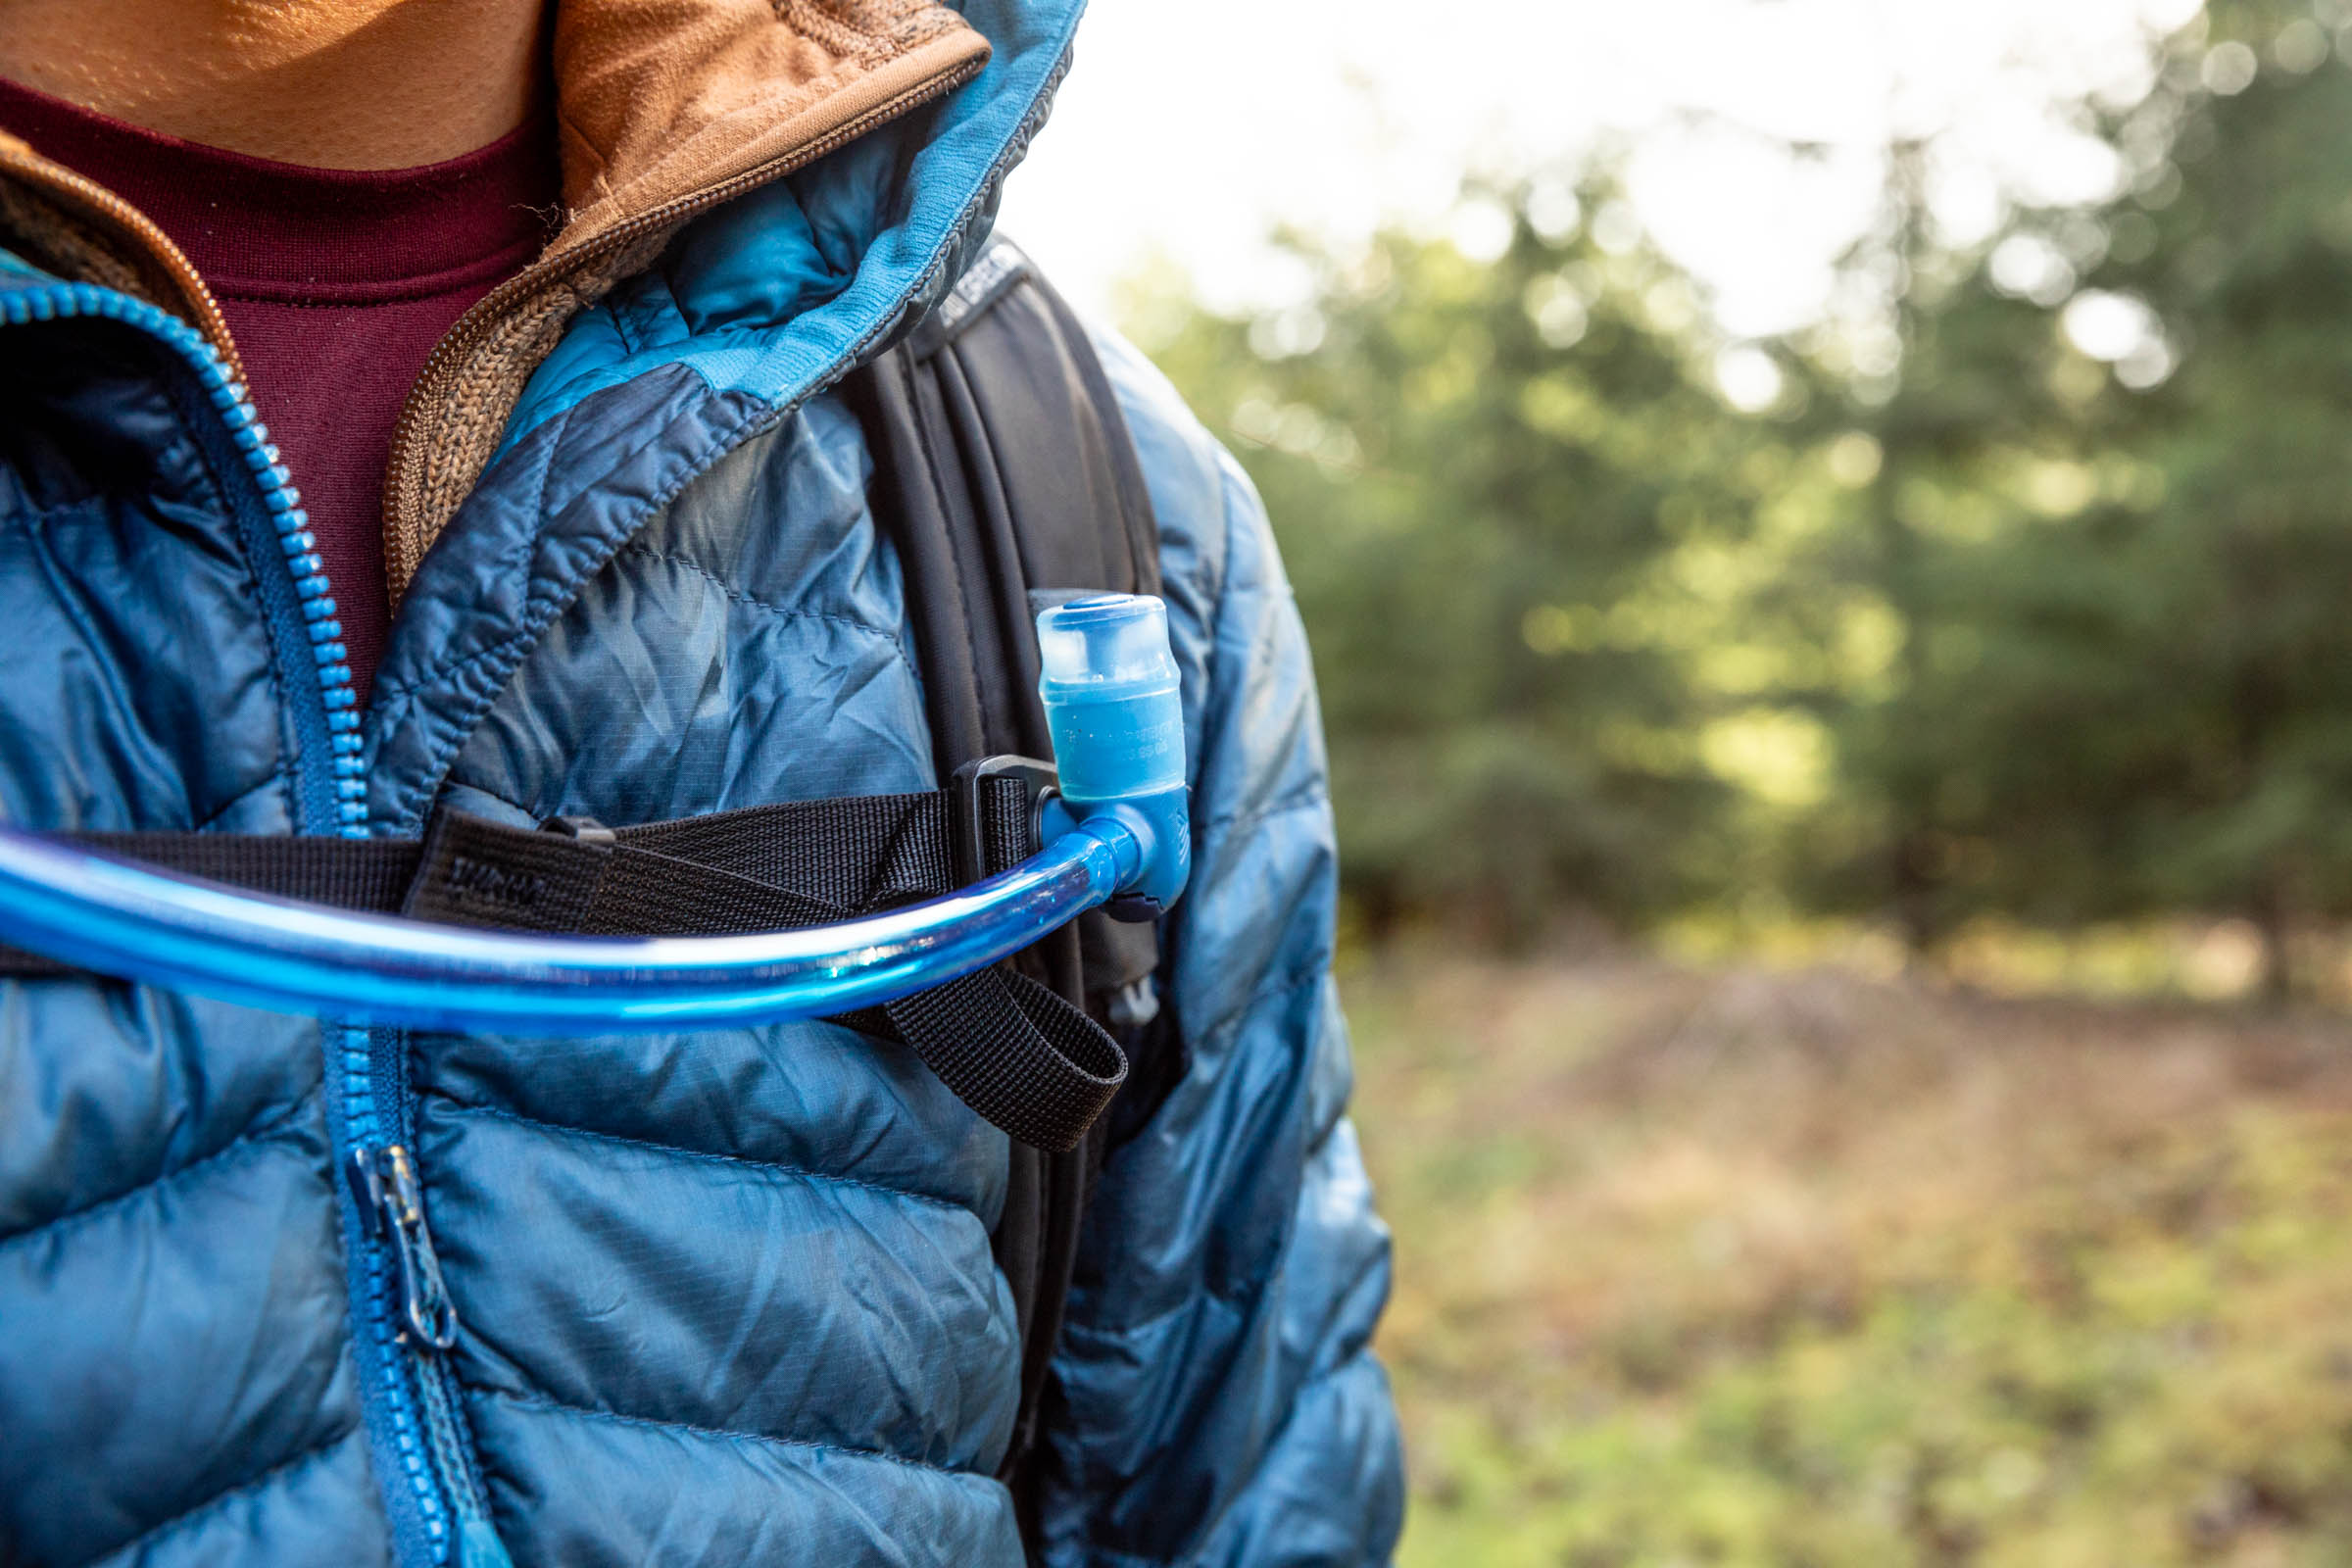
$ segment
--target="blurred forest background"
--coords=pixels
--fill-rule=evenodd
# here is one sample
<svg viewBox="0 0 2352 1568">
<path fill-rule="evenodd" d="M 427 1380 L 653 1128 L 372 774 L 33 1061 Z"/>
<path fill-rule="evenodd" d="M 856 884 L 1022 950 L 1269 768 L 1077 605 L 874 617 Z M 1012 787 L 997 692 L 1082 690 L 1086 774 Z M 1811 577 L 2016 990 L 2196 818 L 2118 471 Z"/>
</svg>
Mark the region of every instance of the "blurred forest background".
<svg viewBox="0 0 2352 1568">
<path fill-rule="evenodd" d="M 1319 283 L 1307 303 L 1243 321 L 1139 300 L 1130 324 L 1241 455 L 1274 517 L 1317 650 L 1354 906 L 1375 939 L 1431 920 L 1524 944 L 1574 912 L 1628 930 L 1729 917 L 1755 928 L 1830 916 L 1882 924 L 1913 958 L 1949 958 L 1987 923 L 2065 933 L 2158 920 L 2232 923 L 2245 961 L 2183 966 L 2185 985 L 2345 996 L 2335 929 L 2352 905 L 2352 76 L 2312 11 L 2280 4 L 2229 6 L 2176 33 L 2153 89 L 2125 111 L 2083 106 L 2122 157 L 2125 189 L 2095 208 L 2014 212 L 1991 237 L 1951 249 L 1925 205 L 1925 150 L 1897 148 L 1876 231 L 1850 254 L 1838 313 L 1788 341 L 1722 342 L 1690 282 L 1651 247 L 1602 166 L 1467 191 L 1452 240 L 1390 232 L 1356 255 L 1301 250 Z"/>
<path fill-rule="evenodd" d="M 1443 236 L 1401 227 L 1359 246 L 1290 240 L 1314 284 L 1304 300 L 1237 318 L 1200 307 L 1164 272 L 1133 289 L 1125 321 L 1234 448 L 1270 507 L 1318 654 L 1343 838 L 1364 1141 L 1399 1239 L 1399 1294 L 1384 1338 L 1413 1445 L 1412 1564 L 2346 1564 L 2352 1547 L 2352 0 L 2230 0 L 2155 34 L 2139 90 L 2074 106 L 2119 171 L 2104 199 L 2051 208 L 2009 203 L 1986 231 L 1955 237 L 1937 216 L 1934 144 L 1894 146 L 1873 226 L 1845 256 L 1830 311 L 1788 336 L 1734 339 L 1637 217 L 1609 156 L 1472 180 Z"/>
</svg>

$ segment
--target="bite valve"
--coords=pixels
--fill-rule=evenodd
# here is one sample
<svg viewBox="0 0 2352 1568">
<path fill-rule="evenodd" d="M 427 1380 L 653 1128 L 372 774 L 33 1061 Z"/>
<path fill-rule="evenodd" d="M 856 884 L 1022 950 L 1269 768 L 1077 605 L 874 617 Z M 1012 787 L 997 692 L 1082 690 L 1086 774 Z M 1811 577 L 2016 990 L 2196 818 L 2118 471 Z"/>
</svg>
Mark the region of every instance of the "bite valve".
<svg viewBox="0 0 2352 1568">
<path fill-rule="evenodd" d="M 1061 808 L 1073 823 L 1107 816 L 1124 826 L 1137 842 L 1137 866 L 1121 883 L 1118 912 L 1147 918 L 1175 902 L 1190 875 L 1190 828 L 1183 714 L 1162 600 L 1141 595 L 1096 595 L 1071 601 L 1039 613 L 1040 691 L 1053 740 Z M 1050 838 L 1059 825 L 1050 817 L 1045 827 Z"/>
</svg>

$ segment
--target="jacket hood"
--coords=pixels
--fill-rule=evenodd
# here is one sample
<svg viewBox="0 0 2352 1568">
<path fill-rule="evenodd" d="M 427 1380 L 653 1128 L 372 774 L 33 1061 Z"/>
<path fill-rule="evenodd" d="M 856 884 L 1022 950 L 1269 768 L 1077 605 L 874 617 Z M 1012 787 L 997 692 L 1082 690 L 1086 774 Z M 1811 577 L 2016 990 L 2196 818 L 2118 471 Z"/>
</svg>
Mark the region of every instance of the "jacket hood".
<svg viewBox="0 0 2352 1568">
<path fill-rule="evenodd" d="M 1061 70 L 1084 0 L 557 0 L 551 62 L 564 198 L 564 221 L 543 256 L 470 311 L 435 350 L 403 414 L 385 482 L 386 557 L 396 599 L 492 461 L 532 428 L 597 391 L 665 363 L 684 363 L 714 390 L 781 402 L 800 397 L 921 314 L 985 236 L 1001 177 L 1025 148 Z M 236 366 L 235 350 L 201 280 L 166 237 L 124 203 L 0 132 L 0 227 L 32 258 L 55 270 L 134 293 L 186 317 Z M 652 270 L 657 285 L 590 322 L 583 314 Z"/>
<path fill-rule="evenodd" d="M 549 254 L 560 255 L 636 218 L 770 166 L 889 112 L 928 84 L 966 76 L 988 58 L 989 42 L 955 12 L 929 0 L 563 0 L 554 11 L 552 62 L 566 220 Z"/>
<path fill-rule="evenodd" d="M 676 120 L 631 84 L 664 77 L 677 58 L 674 29 L 662 49 L 628 50 L 607 25 L 582 43 L 564 104 L 567 224 L 554 251 L 594 238 L 664 187 L 703 180 L 779 144 L 789 116 L 800 128 L 842 121 L 844 92 L 866 101 L 902 79 L 904 60 L 976 62 L 973 76 L 928 113 L 906 115 L 865 132 L 806 167 L 750 187 L 668 232 L 660 247 L 579 318 L 532 377 L 504 426 L 499 452 L 582 398 L 661 364 L 686 362 L 715 388 L 786 400 L 818 360 L 846 361 L 871 351 L 929 308 L 964 261 L 985 244 L 1003 179 L 1046 117 L 1084 0 L 970 0 L 951 14 L 934 7 L 902 7 L 905 30 L 921 41 L 862 76 L 854 65 L 833 67 L 828 88 L 795 74 L 805 60 L 822 64 L 763 23 L 738 46 L 745 60 L 768 61 L 770 75 L 747 80 L 734 65 L 710 61 L 688 93 L 708 111 L 698 159 L 659 156 Z M 615 103 L 615 117 L 593 152 L 571 124 L 574 103 Z M 583 13 L 662 11 L 642 0 L 594 0 Z M 766 1 L 713 0 L 712 10 L 770 15 Z M 713 150 L 762 122 L 770 127 L 712 163 Z"/>
<path fill-rule="evenodd" d="M 488 465 L 535 427 L 598 391 L 666 363 L 684 363 L 715 389 L 782 405 L 824 383 L 924 312 L 985 237 L 1002 179 L 1040 122 L 1064 65 L 1084 0 L 963 0 L 953 9 L 921 0 L 564 0 L 556 18 L 555 72 L 567 216 L 546 259 L 479 307 L 483 331 L 460 324 L 419 382 L 386 485 L 387 553 L 396 596 Z M 636 284 L 595 322 L 580 318 L 627 279 Z"/>
</svg>

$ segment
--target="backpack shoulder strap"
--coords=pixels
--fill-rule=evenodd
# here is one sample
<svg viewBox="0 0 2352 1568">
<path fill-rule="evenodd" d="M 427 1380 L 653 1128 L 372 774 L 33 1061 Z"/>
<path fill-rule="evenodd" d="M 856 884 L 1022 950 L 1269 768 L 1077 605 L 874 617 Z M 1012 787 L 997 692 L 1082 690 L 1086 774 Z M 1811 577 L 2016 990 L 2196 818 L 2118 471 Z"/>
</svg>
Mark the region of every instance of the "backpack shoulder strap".
<svg viewBox="0 0 2352 1568">
<path fill-rule="evenodd" d="M 1047 755 L 1050 745 L 1036 686 L 1035 612 L 1083 591 L 1158 592 L 1157 533 L 1139 464 L 1106 378 L 1077 318 L 1009 242 L 998 240 L 909 338 L 856 372 L 847 390 L 863 419 L 876 467 L 872 490 L 877 518 L 893 538 L 906 578 L 908 611 L 926 682 L 936 762 L 945 770 L 1001 751 Z"/>
<path fill-rule="evenodd" d="M 1038 685 L 1037 611 L 1087 592 L 1159 592 L 1158 535 L 1138 457 L 1111 388 L 1081 322 L 1013 245 L 998 239 L 906 340 L 857 370 L 843 390 L 861 420 L 875 466 L 870 503 L 899 555 L 939 775 L 996 754 L 1052 755 Z M 1013 1291 L 1024 1341 L 1021 1413 L 1004 1472 L 1029 1515 L 1027 1472 L 1039 1402 L 1058 1333 L 1087 1192 L 1110 1142 L 1148 1116 L 1183 1066 L 1152 987 L 1160 953 L 1154 926 L 1118 924 L 1093 912 L 1024 955 L 1018 964 L 1109 1026 L 1129 1049 L 1131 1096 L 1124 1091 L 1079 1151 L 1059 1155 L 1014 1147 L 1012 1181 L 995 1250 Z"/>
<path fill-rule="evenodd" d="M 899 554 L 938 769 L 943 777 L 968 762 L 1003 753 L 1050 756 L 1051 741 L 1038 695 L 1037 611 L 1084 593 L 1160 591 L 1157 531 L 1139 461 L 1111 387 L 1081 322 L 1011 243 L 998 239 L 907 339 L 857 371 L 844 390 L 861 417 L 875 466 L 871 505 Z M 1049 982 L 1078 1001 L 1125 1018 L 1150 1005 L 1131 991 L 1157 966 L 1153 930 L 1090 915 L 1079 921 L 1080 943 L 1043 955 Z"/>
</svg>

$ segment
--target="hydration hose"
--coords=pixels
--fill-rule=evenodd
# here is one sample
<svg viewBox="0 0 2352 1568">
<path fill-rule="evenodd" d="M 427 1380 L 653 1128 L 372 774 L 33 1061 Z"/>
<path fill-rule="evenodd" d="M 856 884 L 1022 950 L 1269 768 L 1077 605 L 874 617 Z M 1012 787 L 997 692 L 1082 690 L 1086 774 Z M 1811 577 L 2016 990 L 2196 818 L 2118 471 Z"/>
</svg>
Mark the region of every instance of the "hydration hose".
<svg viewBox="0 0 2352 1568">
<path fill-rule="evenodd" d="M 0 828 L 0 941 L 107 975 L 270 1008 L 366 1022 L 466 1030 L 601 1033 L 829 1016 L 902 999 L 986 967 L 1113 898 L 1169 906 L 1189 878 L 1190 845 L 1182 715 L 1162 602 L 1146 596 L 1106 595 L 1076 600 L 1040 613 L 1041 684 L 1060 783 L 1040 813 L 1041 851 L 1009 869 L 941 898 L 834 924 L 741 936 L 626 938 L 535 935 L 433 924 L 273 898 L 181 877 L 18 829 Z"/>
</svg>

